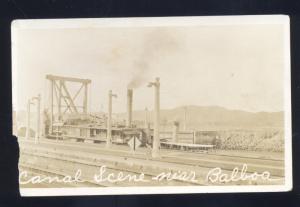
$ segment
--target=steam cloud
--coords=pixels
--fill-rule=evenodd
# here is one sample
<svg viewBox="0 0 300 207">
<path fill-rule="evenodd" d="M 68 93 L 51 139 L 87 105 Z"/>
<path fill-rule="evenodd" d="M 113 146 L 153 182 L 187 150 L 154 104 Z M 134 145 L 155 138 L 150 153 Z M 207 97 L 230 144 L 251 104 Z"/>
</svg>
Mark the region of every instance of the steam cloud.
<svg viewBox="0 0 300 207">
<path fill-rule="evenodd" d="M 127 87 L 131 89 L 137 88 L 144 84 L 147 80 L 147 73 L 151 68 L 151 64 L 156 61 L 162 61 L 165 57 L 169 56 L 176 51 L 179 47 L 178 37 L 173 33 L 164 28 L 157 28 L 149 33 L 145 38 L 142 46 L 142 50 L 140 54 L 134 62 L 133 61 L 134 73 L 132 74 L 132 78 Z"/>
</svg>

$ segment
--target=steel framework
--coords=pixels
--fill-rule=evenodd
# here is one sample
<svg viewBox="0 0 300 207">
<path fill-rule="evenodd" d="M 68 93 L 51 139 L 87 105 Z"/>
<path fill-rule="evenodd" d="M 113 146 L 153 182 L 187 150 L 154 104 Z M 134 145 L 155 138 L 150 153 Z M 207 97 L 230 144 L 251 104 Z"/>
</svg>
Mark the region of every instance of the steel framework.
<svg viewBox="0 0 300 207">
<path fill-rule="evenodd" d="M 68 77 L 57 76 L 51 75 L 46 75 L 46 79 L 50 81 L 50 130 L 52 134 L 52 128 L 54 120 L 54 108 L 56 105 L 58 118 L 59 120 L 63 115 L 67 113 L 78 114 L 80 113 L 87 114 L 88 92 L 88 86 L 91 82 L 91 80 L 89 79 L 83 79 Z M 80 84 L 80 88 L 72 95 L 65 82 L 69 82 L 76 83 Z M 82 104 L 78 105 L 75 101 L 80 93 L 83 93 L 83 100 Z M 65 105 L 62 104 L 62 101 L 64 101 Z M 54 104 L 55 100 L 57 105 Z"/>
</svg>

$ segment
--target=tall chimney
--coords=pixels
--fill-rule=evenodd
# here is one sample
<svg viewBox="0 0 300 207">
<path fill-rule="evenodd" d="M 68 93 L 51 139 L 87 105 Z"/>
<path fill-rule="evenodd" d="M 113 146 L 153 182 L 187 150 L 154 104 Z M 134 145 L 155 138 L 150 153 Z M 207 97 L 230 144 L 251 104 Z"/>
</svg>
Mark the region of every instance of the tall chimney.
<svg viewBox="0 0 300 207">
<path fill-rule="evenodd" d="M 133 94 L 133 90 L 131 89 L 127 89 L 127 116 L 126 125 L 127 127 L 131 127 L 132 125 L 132 110 Z"/>
</svg>

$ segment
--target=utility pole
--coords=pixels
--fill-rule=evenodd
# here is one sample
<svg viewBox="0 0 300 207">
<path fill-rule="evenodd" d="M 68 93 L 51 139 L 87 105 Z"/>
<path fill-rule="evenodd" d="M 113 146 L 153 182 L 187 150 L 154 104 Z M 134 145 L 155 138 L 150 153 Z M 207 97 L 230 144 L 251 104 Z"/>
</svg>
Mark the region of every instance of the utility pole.
<svg viewBox="0 0 300 207">
<path fill-rule="evenodd" d="M 178 136 L 179 126 L 179 122 L 175 121 L 173 124 L 173 131 L 172 142 L 177 143 L 178 141 Z"/>
<path fill-rule="evenodd" d="M 112 126 L 112 98 L 115 97 L 116 99 L 117 95 L 112 93 L 112 90 L 109 90 L 108 99 L 109 100 L 108 103 L 108 111 L 107 128 L 107 136 L 106 147 L 109 148 L 111 147 L 112 135 L 112 128 L 111 130 Z"/>
<path fill-rule="evenodd" d="M 155 80 L 155 82 L 150 82 L 148 85 L 148 87 L 150 87 L 154 86 L 154 131 L 153 142 L 152 153 L 152 157 L 156 158 L 159 157 L 160 139 L 160 135 L 159 137 L 160 131 L 159 133 L 160 115 L 160 79 L 157 77 Z"/>
<path fill-rule="evenodd" d="M 149 118 L 148 109 L 146 106 L 145 110 L 145 114 L 144 127 L 145 128 L 147 129 L 149 126 Z"/>
<path fill-rule="evenodd" d="M 27 119 L 26 134 L 26 139 L 29 139 L 30 135 L 30 124 L 31 116 L 30 112 L 31 114 L 30 110 L 31 112 L 30 107 L 30 105 L 33 104 L 30 99 L 29 99 L 27 103 Z"/>
<path fill-rule="evenodd" d="M 37 97 L 32 97 L 34 98 L 31 100 L 36 100 L 37 102 L 37 122 L 35 138 L 35 144 L 37 143 L 40 136 L 40 108 L 41 96 L 39 93 Z"/>
<path fill-rule="evenodd" d="M 183 130 L 186 131 L 187 119 L 187 108 L 185 105 L 184 110 L 184 125 Z"/>
<path fill-rule="evenodd" d="M 53 112 L 54 108 L 53 100 L 54 92 L 54 80 L 50 80 L 50 84 L 51 82 L 50 87 L 50 121 L 49 132 L 47 132 L 51 135 L 53 134 L 53 130 L 54 114 L 54 110 Z"/>
</svg>

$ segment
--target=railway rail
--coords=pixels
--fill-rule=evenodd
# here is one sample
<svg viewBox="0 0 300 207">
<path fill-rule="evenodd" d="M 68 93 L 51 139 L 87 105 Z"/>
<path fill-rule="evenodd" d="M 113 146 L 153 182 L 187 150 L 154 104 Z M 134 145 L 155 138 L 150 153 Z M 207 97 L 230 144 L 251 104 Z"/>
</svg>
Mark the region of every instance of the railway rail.
<svg viewBox="0 0 300 207">
<path fill-rule="evenodd" d="M 191 182 L 175 179 L 170 182 L 149 183 L 149 185 L 209 185 L 205 180 L 207 174 L 213 167 L 220 167 L 225 173 L 230 174 L 234 167 L 240 167 L 244 163 L 248 165 L 248 173 L 257 172 L 261 172 L 266 170 L 270 171 L 272 177 L 278 179 L 274 184 L 283 182 L 284 172 L 283 162 L 280 160 L 255 158 L 232 156 L 225 156 L 213 154 L 179 153 L 181 157 L 167 150 L 162 152 L 161 158 L 155 159 L 149 157 L 145 151 L 138 151 L 133 154 L 129 150 L 115 149 L 106 149 L 90 144 L 84 144 L 60 142 L 50 142 L 46 141 L 34 146 L 32 142 L 22 140 L 20 142 L 22 158 L 20 165 L 21 167 L 26 165 L 34 170 L 40 170 L 45 174 L 52 168 L 57 168 L 56 173 L 61 176 L 69 169 L 68 173 L 77 168 L 88 169 L 92 169 L 93 173 L 96 173 L 100 166 L 107 165 L 107 173 L 113 173 L 124 172 L 137 175 L 142 171 L 145 175 L 149 179 L 161 172 L 165 172 L 169 171 L 173 172 L 180 171 L 195 171 L 198 182 Z M 37 163 L 28 163 L 33 157 L 37 160 L 46 163 L 54 163 L 50 166 L 44 165 L 37 169 Z M 133 183 L 128 183 L 124 182 L 122 183 L 101 183 L 101 186 L 121 186 L 119 185 L 129 186 Z M 134 187 L 140 185 L 134 182 Z M 148 185 L 148 183 L 139 183 L 142 185 Z M 100 183 L 92 183 L 96 185 Z M 26 157 L 29 158 L 26 162 Z"/>
</svg>

